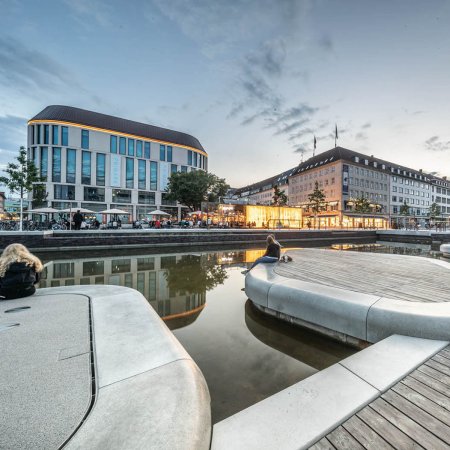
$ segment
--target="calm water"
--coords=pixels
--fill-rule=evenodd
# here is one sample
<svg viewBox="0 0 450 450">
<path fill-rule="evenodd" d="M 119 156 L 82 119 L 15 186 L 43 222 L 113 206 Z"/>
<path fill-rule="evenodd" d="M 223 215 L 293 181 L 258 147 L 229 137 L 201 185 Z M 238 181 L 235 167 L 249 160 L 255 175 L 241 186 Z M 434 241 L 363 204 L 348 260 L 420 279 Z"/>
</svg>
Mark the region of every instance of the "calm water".
<svg viewBox="0 0 450 450">
<path fill-rule="evenodd" d="M 327 367 L 352 354 L 355 350 L 313 333 L 266 316 L 255 310 L 243 291 L 244 277 L 240 271 L 264 252 L 255 250 L 124 256 L 48 261 L 40 287 L 44 287 L 80 284 L 112 284 L 135 288 L 143 294 L 188 351 L 203 372 L 211 392 L 213 422 L 217 422 Z M 414 246 L 369 244 L 365 245 L 332 246 L 340 249 L 397 253 L 425 256 L 430 253 L 425 246 Z"/>
</svg>

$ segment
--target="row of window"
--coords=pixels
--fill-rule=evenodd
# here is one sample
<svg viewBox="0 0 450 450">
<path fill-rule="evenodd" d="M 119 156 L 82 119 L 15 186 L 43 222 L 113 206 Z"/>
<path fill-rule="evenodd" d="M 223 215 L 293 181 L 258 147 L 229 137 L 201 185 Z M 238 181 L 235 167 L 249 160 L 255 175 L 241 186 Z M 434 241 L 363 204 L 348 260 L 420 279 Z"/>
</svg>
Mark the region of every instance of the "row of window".
<svg viewBox="0 0 450 450">
<path fill-rule="evenodd" d="M 359 198 L 363 197 L 377 202 L 387 202 L 388 200 L 387 194 L 376 193 L 372 193 L 356 190 L 351 190 L 350 193 L 350 197 L 353 198 Z"/>
<path fill-rule="evenodd" d="M 400 203 L 406 202 L 407 204 L 414 205 L 414 204 L 418 205 L 429 206 L 431 202 L 422 200 L 412 198 L 402 197 L 392 196 L 392 202 L 402 202 Z"/>
<path fill-rule="evenodd" d="M 355 167 L 350 165 L 349 168 L 349 172 L 359 176 L 364 176 L 377 179 L 386 180 L 388 179 L 387 174 L 358 167 Z"/>
<path fill-rule="evenodd" d="M 430 186 L 428 184 L 420 183 L 417 181 L 406 179 L 399 177 L 393 176 L 392 179 L 393 182 L 399 182 L 397 183 L 402 184 L 409 185 L 419 187 L 422 189 L 424 189 L 429 190 Z"/>
<path fill-rule="evenodd" d="M 349 177 L 349 184 L 352 185 L 368 188 L 372 189 L 388 191 L 388 187 L 386 183 L 382 183 L 371 181 L 367 179 L 361 179 L 357 178 Z"/>
<path fill-rule="evenodd" d="M 444 203 L 450 204 L 450 198 L 440 197 L 441 196 L 436 196 L 436 202 L 438 203 L 442 203 L 446 204 Z"/>
<path fill-rule="evenodd" d="M 423 210 L 419 209 L 409 208 L 409 214 L 415 214 L 416 216 L 420 216 L 420 215 L 424 216 L 428 216 L 428 210 Z M 392 213 L 395 214 L 399 214 L 400 212 L 400 207 L 396 206 L 393 206 L 392 209 Z"/>
<path fill-rule="evenodd" d="M 69 145 L 68 142 L 68 126 L 48 125 L 32 125 L 30 129 L 31 137 L 31 142 L 34 146 L 35 144 L 54 145 L 60 145 L 65 146 Z M 50 140 L 50 131 L 51 133 L 51 143 Z"/>
<path fill-rule="evenodd" d="M 49 158 L 51 158 L 51 181 L 58 183 L 62 181 L 61 176 L 61 147 L 39 147 L 39 161 L 38 158 L 38 148 L 32 147 L 30 157 L 39 169 L 41 177 L 46 181 L 49 177 Z M 90 151 L 81 151 L 81 184 L 89 185 L 94 184 L 98 186 L 105 186 L 106 159 L 106 155 L 102 153 L 96 153 L 94 157 L 96 166 L 96 176 L 95 183 L 92 182 L 92 163 L 93 155 Z M 76 149 L 66 148 L 66 183 L 76 183 Z M 147 189 L 147 161 L 142 159 L 138 159 L 138 189 Z M 127 157 L 125 162 L 126 172 L 126 188 L 134 188 L 134 175 L 135 159 Z M 158 174 L 158 163 L 155 161 L 150 161 L 150 190 L 157 190 Z M 178 166 L 172 163 L 170 169 L 172 174 L 178 171 Z M 187 166 L 180 166 L 180 172 L 187 172 Z"/>
<path fill-rule="evenodd" d="M 423 191 L 416 190 L 412 189 L 399 187 L 395 186 L 392 186 L 392 191 L 395 192 L 402 193 L 419 196 L 424 197 L 426 196 L 428 199 L 430 196 L 430 194 L 428 192 L 426 193 Z"/>
<path fill-rule="evenodd" d="M 75 200 L 75 191 L 76 187 L 73 185 L 66 185 L 54 184 L 54 200 Z M 91 202 L 105 202 L 105 188 L 88 187 L 84 187 L 84 201 Z M 125 203 L 132 204 L 132 191 L 124 189 L 112 189 L 112 203 Z M 155 205 L 155 192 L 138 191 L 138 204 L 149 205 Z M 163 192 L 161 201 L 162 205 L 176 206 L 176 202 L 167 199 L 167 194 Z"/>
</svg>

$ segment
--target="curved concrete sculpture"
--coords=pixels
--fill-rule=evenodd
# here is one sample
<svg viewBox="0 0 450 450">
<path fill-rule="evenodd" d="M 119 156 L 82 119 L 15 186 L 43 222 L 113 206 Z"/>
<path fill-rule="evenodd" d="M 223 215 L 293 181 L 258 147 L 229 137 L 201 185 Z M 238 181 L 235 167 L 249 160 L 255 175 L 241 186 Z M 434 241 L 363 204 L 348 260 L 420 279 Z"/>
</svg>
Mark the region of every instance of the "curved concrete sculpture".
<svg viewBox="0 0 450 450">
<path fill-rule="evenodd" d="M 39 289 L 34 297 L 0 302 L 0 308 L 18 309 L 27 305 L 30 309 L 14 314 L 14 320 L 21 323 L 22 331 L 30 333 L 35 325 L 36 335 L 29 335 L 25 347 L 28 353 L 35 346 L 36 351 L 45 350 L 50 362 L 42 361 L 43 369 L 55 360 L 55 373 L 62 366 L 86 357 L 88 362 L 79 369 L 53 375 L 54 380 L 43 379 L 41 384 L 38 376 L 33 378 L 32 390 L 38 391 L 36 403 L 53 396 L 67 411 L 52 419 L 42 424 L 43 431 L 39 448 L 94 449 L 209 449 L 211 432 L 210 396 L 204 377 L 195 363 L 139 291 L 123 287 L 100 285 Z M 51 423 L 65 421 L 73 408 L 67 387 L 59 389 L 62 382 L 82 384 L 85 394 L 77 416 L 55 438 Z M 52 325 L 56 329 L 53 338 L 45 340 Z M 11 357 L 18 360 L 21 347 L 16 347 Z M 81 327 L 84 338 L 75 339 L 75 333 Z M 58 336 L 66 337 L 64 344 L 55 341 Z M 14 339 L 13 333 L 3 333 L 4 338 Z M 32 324 L 26 314 L 36 313 Z M 56 408 L 48 406 L 49 414 L 55 415 Z M 22 366 L 16 372 L 21 373 L 29 369 Z M 30 420 L 41 421 L 40 417 L 30 416 Z M 80 313 L 73 314 L 80 309 L 80 305 L 85 305 Z M 58 439 L 58 446 L 49 445 Z M 65 326 L 66 322 L 75 326 Z M 57 315 L 52 312 L 58 308 Z"/>
<path fill-rule="evenodd" d="M 450 258 L 450 244 L 442 244 L 440 247 L 440 251 L 442 252 L 444 257 L 449 258 Z"/>
<path fill-rule="evenodd" d="M 245 290 L 250 300 L 261 310 L 278 318 L 307 327 L 352 345 L 363 347 L 370 343 L 374 343 L 394 334 L 398 334 L 429 339 L 450 340 L 450 292 L 447 301 L 435 302 L 406 301 L 384 296 L 369 294 L 343 288 L 295 279 L 279 275 L 275 272 L 277 265 L 259 264 L 246 275 Z M 390 255 L 384 255 L 391 260 L 396 257 L 404 262 L 406 258 L 423 261 L 424 265 L 433 264 L 450 271 L 450 263 L 431 259 Z M 323 253 L 328 250 L 318 250 Z"/>
</svg>

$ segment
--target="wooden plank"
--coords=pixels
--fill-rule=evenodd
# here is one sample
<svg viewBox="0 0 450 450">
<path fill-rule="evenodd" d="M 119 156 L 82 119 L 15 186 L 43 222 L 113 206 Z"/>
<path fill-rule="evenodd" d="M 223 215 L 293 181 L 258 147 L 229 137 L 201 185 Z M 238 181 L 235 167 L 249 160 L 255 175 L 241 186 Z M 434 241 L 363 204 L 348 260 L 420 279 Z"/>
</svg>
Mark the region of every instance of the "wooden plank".
<svg viewBox="0 0 450 450">
<path fill-rule="evenodd" d="M 450 386 L 434 378 L 430 377 L 426 374 L 418 370 L 416 370 L 409 375 L 409 376 L 417 380 L 435 390 L 445 396 L 450 397 Z"/>
<path fill-rule="evenodd" d="M 432 359 L 448 367 L 450 367 L 450 354 L 447 358 L 444 353 L 439 352 L 441 353 L 436 354 Z"/>
<path fill-rule="evenodd" d="M 358 416 L 353 416 L 341 425 L 345 428 L 354 438 L 358 440 L 365 449 L 372 450 L 387 450 L 395 448 L 390 445 L 378 434 L 363 422 Z"/>
<path fill-rule="evenodd" d="M 430 400 L 449 411 L 450 411 L 450 398 L 443 394 L 411 377 L 408 376 L 400 382 L 407 386 Z"/>
<path fill-rule="evenodd" d="M 435 369 L 439 371 L 448 376 L 450 376 L 450 367 L 448 367 L 445 365 L 437 361 L 432 358 L 426 362 L 426 365 Z"/>
<path fill-rule="evenodd" d="M 401 450 L 421 449 L 423 448 L 404 433 L 369 406 L 359 411 L 356 415 L 358 417 L 378 434 L 382 436 L 389 443 L 396 449 Z"/>
<path fill-rule="evenodd" d="M 423 365 L 417 368 L 417 370 L 432 378 L 433 378 L 449 386 L 450 386 L 450 377 L 430 366 L 426 364 L 423 364 Z"/>
<path fill-rule="evenodd" d="M 348 433 L 341 425 L 334 430 L 326 436 L 327 438 L 333 445 L 337 450 L 343 450 L 347 449 L 358 450 L 364 450 L 364 447 L 349 433 Z"/>
<path fill-rule="evenodd" d="M 447 409 L 443 408 L 434 402 L 415 391 L 402 383 L 399 383 L 390 389 L 403 397 L 424 411 L 425 411 L 448 426 L 450 425 L 450 413 Z"/>
<path fill-rule="evenodd" d="M 448 445 L 440 439 L 423 427 L 380 397 L 370 404 L 370 406 L 387 420 L 393 424 L 407 435 L 426 449 L 441 450 L 448 450 Z"/>
<path fill-rule="evenodd" d="M 448 345 L 447 347 L 440 351 L 439 354 L 449 359 L 450 359 L 450 349 Z"/>
<path fill-rule="evenodd" d="M 309 450 L 335 450 L 335 447 L 328 441 L 326 437 L 324 437 L 309 448 Z"/>
<path fill-rule="evenodd" d="M 450 427 L 435 418 L 430 414 L 423 410 L 392 390 L 388 390 L 381 397 L 412 420 L 418 425 L 423 424 L 427 427 L 426 430 L 433 434 L 443 441 L 441 444 L 444 442 L 450 445 Z M 416 437 L 414 435 L 410 437 Z"/>
</svg>

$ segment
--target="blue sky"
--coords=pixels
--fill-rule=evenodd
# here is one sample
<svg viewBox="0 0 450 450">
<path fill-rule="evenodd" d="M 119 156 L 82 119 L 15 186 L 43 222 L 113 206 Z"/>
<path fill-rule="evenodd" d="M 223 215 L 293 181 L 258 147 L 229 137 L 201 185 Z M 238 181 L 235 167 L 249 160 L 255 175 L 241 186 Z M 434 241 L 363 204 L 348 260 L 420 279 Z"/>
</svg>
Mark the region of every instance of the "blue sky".
<svg viewBox="0 0 450 450">
<path fill-rule="evenodd" d="M 209 154 L 210 170 L 237 187 L 260 180 L 292 167 L 312 155 L 313 135 L 317 137 L 319 152 L 333 148 L 335 122 L 339 131 L 339 145 L 417 169 L 450 176 L 450 31 L 450 0 L 308 0 L 192 0 L 119 1 L 115 0 L 0 0 L 0 166 L 4 165 L 15 156 L 20 145 L 26 145 L 26 121 L 49 104 L 66 104 L 187 132 L 198 138 Z"/>
</svg>

